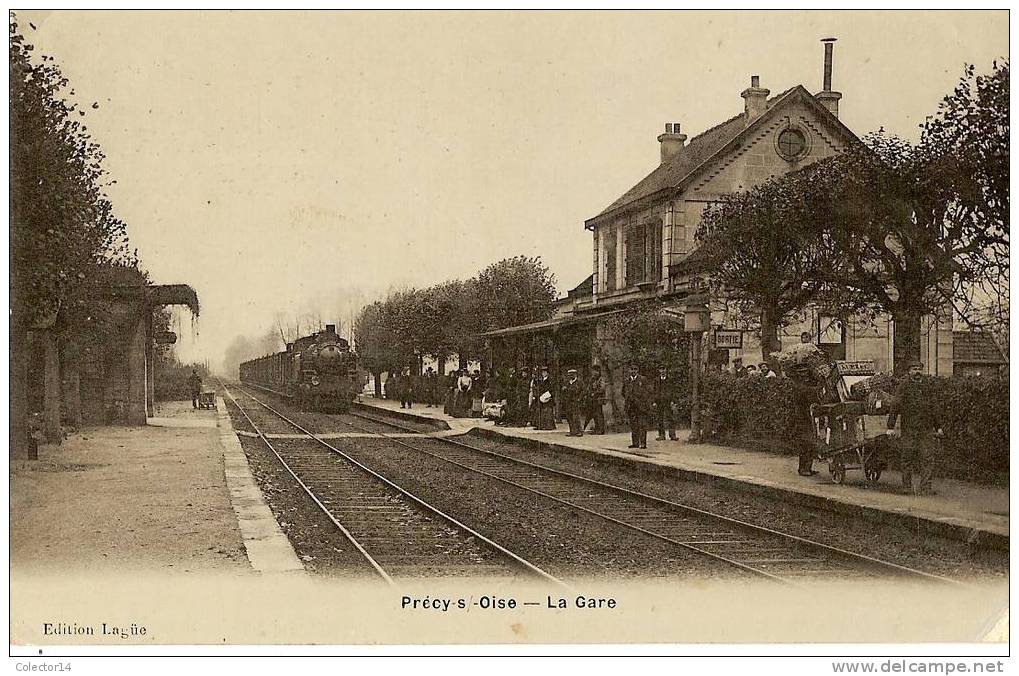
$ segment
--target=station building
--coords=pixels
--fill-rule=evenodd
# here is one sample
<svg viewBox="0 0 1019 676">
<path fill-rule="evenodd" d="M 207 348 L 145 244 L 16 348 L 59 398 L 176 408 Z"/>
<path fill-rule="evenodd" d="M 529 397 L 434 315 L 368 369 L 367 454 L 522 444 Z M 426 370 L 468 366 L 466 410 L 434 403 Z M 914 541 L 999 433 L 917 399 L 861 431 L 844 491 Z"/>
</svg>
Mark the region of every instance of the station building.
<svg viewBox="0 0 1019 676">
<path fill-rule="evenodd" d="M 148 283 L 141 271 L 131 267 L 113 266 L 104 272 L 109 278 L 102 295 L 108 329 L 101 339 L 91 338 L 74 339 L 75 335 L 88 335 L 87 331 L 62 331 L 63 318 L 58 312 L 32 328 L 28 335 L 27 394 L 29 410 L 42 416 L 47 436 L 54 440 L 59 440 L 59 428 L 62 421 L 78 429 L 85 425 L 145 425 L 154 414 L 155 374 L 155 352 L 157 345 L 174 343 L 177 337 L 171 333 L 161 335 L 153 328 L 153 314 L 160 306 L 185 305 L 197 316 L 199 308 L 197 295 L 190 286 L 183 284 L 157 285 Z"/>
<path fill-rule="evenodd" d="M 678 123 L 668 123 L 658 138 L 660 150 L 657 167 L 585 224 L 592 237 L 592 274 L 558 302 L 556 315 L 550 321 L 487 332 L 493 365 L 548 363 L 554 371 L 604 362 L 607 353 L 606 320 L 652 299 L 662 302 L 662 315 L 681 323 L 688 298 L 705 294 L 710 273 L 699 260 L 695 235 L 705 208 L 726 194 L 737 192 L 836 154 L 861 140 L 838 118 L 841 93 L 831 88 L 832 42 L 826 40 L 822 90 L 813 95 L 801 84 L 772 95 L 756 75 L 739 94 L 743 111 L 688 139 Z M 838 359 L 873 360 L 878 370 L 891 370 L 894 323 L 886 316 L 873 321 L 849 322 L 809 310 L 781 334 L 782 345 L 798 342 L 801 331 L 809 331 L 822 348 Z M 924 317 L 921 355 L 929 374 L 951 375 L 953 368 L 953 336 L 951 316 Z M 748 364 L 762 361 L 758 335 L 744 330 L 742 348 L 728 349 L 706 345 L 705 360 L 723 365 L 740 356 Z M 711 328 L 741 329 L 721 298 L 710 299 Z M 609 389 L 618 401 L 624 363 L 609 364 Z M 621 412 L 621 401 L 614 402 L 613 413 Z"/>
</svg>

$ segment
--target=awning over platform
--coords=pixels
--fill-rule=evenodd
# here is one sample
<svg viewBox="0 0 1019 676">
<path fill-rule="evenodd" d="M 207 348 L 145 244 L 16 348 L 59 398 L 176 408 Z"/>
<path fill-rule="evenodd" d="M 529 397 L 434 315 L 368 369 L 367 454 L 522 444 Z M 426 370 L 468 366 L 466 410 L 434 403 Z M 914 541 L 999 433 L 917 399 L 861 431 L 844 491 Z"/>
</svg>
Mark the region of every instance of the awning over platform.
<svg viewBox="0 0 1019 676">
<path fill-rule="evenodd" d="M 594 322 L 604 318 L 626 312 L 628 309 L 617 309 L 609 311 L 582 315 L 573 315 L 550 320 L 489 331 L 481 334 L 484 338 L 505 337 L 540 332 L 548 330 L 556 331 L 561 329 Z"/>
</svg>

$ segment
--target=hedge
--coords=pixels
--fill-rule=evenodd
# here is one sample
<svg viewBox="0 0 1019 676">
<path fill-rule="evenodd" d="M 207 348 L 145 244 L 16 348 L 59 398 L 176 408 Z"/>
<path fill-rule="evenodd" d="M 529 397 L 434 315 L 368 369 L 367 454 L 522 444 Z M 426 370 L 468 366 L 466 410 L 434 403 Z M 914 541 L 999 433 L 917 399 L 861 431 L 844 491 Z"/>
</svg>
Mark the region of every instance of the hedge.
<svg viewBox="0 0 1019 676">
<path fill-rule="evenodd" d="M 203 389 L 212 389 L 212 383 L 207 381 L 209 377 L 203 365 L 197 365 L 181 364 L 177 362 L 165 362 L 157 361 L 155 366 L 154 381 L 154 400 L 159 401 L 191 401 L 190 386 L 188 381 L 192 373 L 192 369 L 196 369 L 203 380 Z"/>
<path fill-rule="evenodd" d="M 1007 379 L 969 377 L 929 378 L 926 384 L 932 403 L 939 411 L 945 435 L 940 456 L 936 462 L 936 475 L 998 484 L 1007 482 L 1009 470 L 1009 385 Z M 730 374 L 714 372 L 704 374 L 701 399 L 706 436 L 731 445 L 786 454 L 795 454 L 797 427 L 793 384 L 788 378 L 736 377 Z M 887 439 L 892 466 L 897 468 L 897 440 Z"/>
</svg>

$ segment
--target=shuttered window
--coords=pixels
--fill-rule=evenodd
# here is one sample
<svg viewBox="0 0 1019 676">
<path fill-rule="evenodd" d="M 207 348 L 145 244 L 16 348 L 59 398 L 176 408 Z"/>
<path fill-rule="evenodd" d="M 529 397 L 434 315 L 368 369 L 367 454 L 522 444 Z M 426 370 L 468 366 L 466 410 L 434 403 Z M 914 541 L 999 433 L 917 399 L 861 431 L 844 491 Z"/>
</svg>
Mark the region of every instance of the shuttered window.
<svg viewBox="0 0 1019 676">
<path fill-rule="evenodd" d="M 604 287 L 608 292 L 616 289 L 617 254 L 616 235 L 614 228 L 608 228 L 602 233 L 603 241 L 603 253 L 605 260 L 604 266 L 605 274 Z"/>
<path fill-rule="evenodd" d="M 647 246 L 646 247 L 647 229 L 644 223 L 631 223 L 626 230 L 626 286 L 630 287 L 645 281 Z"/>
</svg>

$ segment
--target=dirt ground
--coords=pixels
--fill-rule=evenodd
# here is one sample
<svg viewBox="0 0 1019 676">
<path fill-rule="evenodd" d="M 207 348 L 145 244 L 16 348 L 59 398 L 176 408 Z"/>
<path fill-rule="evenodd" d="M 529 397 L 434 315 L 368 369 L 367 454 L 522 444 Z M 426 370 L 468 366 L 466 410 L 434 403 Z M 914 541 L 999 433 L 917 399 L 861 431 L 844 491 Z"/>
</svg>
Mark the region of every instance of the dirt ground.
<svg viewBox="0 0 1019 676">
<path fill-rule="evenodd" d="M 60 446 L 40 446 L 39 460 L 12 462 L 10 477 L 10 538 L 12 571 L 25 573 L 80 572 L 111 573 L 137 571 L 168 573 L 250 571 L 224 479 L 223 453 L 218 440 L 214 412 L 192 412 L 189 405 L 162 405 L 162 424 L 181 424 L 187 427 L 108 427 L 92 429 L 67 439 Z"/>
</svg>

